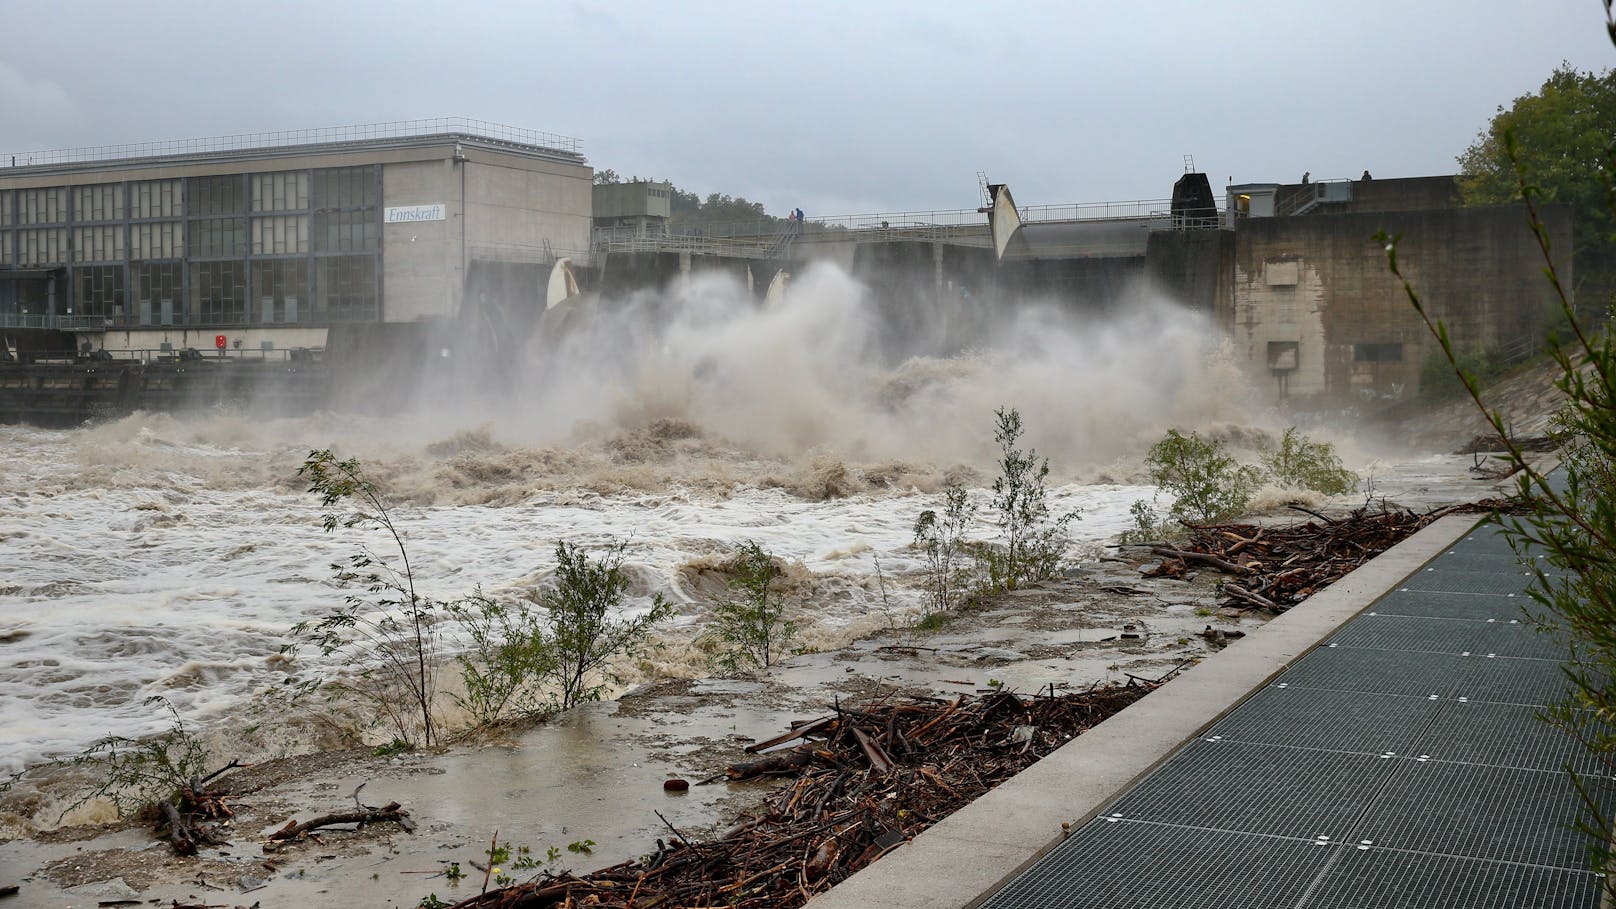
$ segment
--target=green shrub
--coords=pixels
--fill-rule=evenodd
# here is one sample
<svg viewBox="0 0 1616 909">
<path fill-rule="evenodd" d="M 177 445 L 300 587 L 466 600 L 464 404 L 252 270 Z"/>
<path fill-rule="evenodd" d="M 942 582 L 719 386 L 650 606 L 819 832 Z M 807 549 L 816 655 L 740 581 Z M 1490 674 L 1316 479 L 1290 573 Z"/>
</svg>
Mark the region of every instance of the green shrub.
<svg viewBox="0 0 1616 909">
<path fill-rule="evenodd" d="M 623 543 L 613 545 L 597 560 L 593 560 L 576 545 L 564 542 L 556 544 L 557 567 L 554 587 L 543 592 L 537 600 L 546 613 L 545 643 L 554 657 L 544 673 L 554 687 L 555 704 L 560 711 L 600 697 L 608 683 L 619 681 L 608 665 L 615 657 L 633 657 L 642 651 L 654 626 L 674 615 L 674 610 L 659 593 L 648 611 L 636 617 L 620 618 L 627 581 L 622 571 Z"/>
<path fill-rule="evenodd" d="M 1242 465 L 1225 452 L 1221 442 L 1202 438 L 1196 433 L 1182 434 L 1175 429 L 1169 429 L 1165 437 L 1153 445 L 1146 459 L 1146 465 L 1153 483 L 1177 497 L 1169 512 L 1172 518 L 1182 523 L 1207 523 L 1225 519 L 1243 513 L 1262 481 L 1261 471 L 1249 465 Z"/>
<path fill-rule="evenodd" d="M 754 541 L 748 539 L 740 547 L 734 559 L 734 574 L 729 586 L 730 595 L 715 603 L 711 634 L 718 647 L 714 662 L 726 671 L 735 672 L 767 668 L 787 651 L 798 630 L 796 623 L 784 617 L 784 605 L 771 589 L 773 582 L 783 574 L 771 554 Z"/>
<path fill-rule="evenodd" d="M 1023 429 L 1019 411 L 1002 407 L 996 410 L 995 440 L 1000 448 L 999 475 L 993 483 L 990 504 L 1001 532 L 1002 545 L 987 550 L 987 579 L 993 589 L 1013 590 L 1025 584 L 1052 577 L 1057 573 L 1069 539 L 1068 525 L 1079 516 L 1076 511 L 1057 517 L 1051 516 L 1045 483 L 1049 470 L 1047 459 L 1039 459 L 1034 449 L 1023 451 L 1017 447 Z"/>
<path fill-rule="evenodd" d="M 1509 366 L 1494 348 L 1479 348 L 1457 353 L 1451 363 L 1439 345 L 1430 351 L 1421 363 L 1420 384 L 1420 395 L 1428 400 L 1441 401 L 1465 396 L 1466 392 L 1462 376 L 1468 376 L 1484 386 L 1501 376 Z"/>
<path fill-rule="evenodd" d="M 1151 503 L 1141 499 L 1133 502 L 1129 508 L 1134 522 L 1134 526 L 1118 534 L 1118 542 L 1122 545 L 1137 545 L 1163 540 L 1168 534 L 1168 530 Z"/>
<path fill-rule="evenodd" d="M 965 535 L 975 517 L 976 506 L 970 502 L 967 491 L 956 483 L 945 488 L 942 513 L 929 509 L 922 512 L 915 523 L 913 541 L 922 551 L 926 560 L 925 583 L 922 618 L 953 609 L 970 588 L 973 576 Z"/>
<path fill-rule="evenodd" d="M 1294 426 L 1286 429 L 1278 446 L 1264 458 L 1264 465 L 1272 478 L 1282 485 L 1310 490 L 1329 495 L 1343 495 L 1356 491 L 1359 482 L 1357 475 L 1346 469 L 1330 443 L 1314 441 L 1303 435 Z"/>
<path fill-rule="evenodd" d="M 187 787 L 196 786 L 206 775 L 207 752 L 203 745 L 184 725 L 172 704 L 160 696 L 146 698 L 145 705 L 161 705 L 171 719 L 169 730 L 154 736 L 138 740 L 120 736 L 109 736 L 96 742 L 79 755 L 62 763 L 91 770 L 99 781 L 64 808 L 62 816 L 98 797 L 108 799 L 121 817 L 137 813 L 146 807 L 166 801 L 178 805 L 180 796 Z"/>
<path fill-rule="evenodd" d="M 491 725 L 508 719 L 543 714 L 553 705 L 544 685 L 555 675 L 557 659 L 543 616 L 526 602 L 498 603 L 479 592 L 448 605 L 449 614 L 466 630 L 469 646 L 454 658 L 461 669 L 465 693 L 452 695 L 453 699 L 479 725 Z"/>
</svg>

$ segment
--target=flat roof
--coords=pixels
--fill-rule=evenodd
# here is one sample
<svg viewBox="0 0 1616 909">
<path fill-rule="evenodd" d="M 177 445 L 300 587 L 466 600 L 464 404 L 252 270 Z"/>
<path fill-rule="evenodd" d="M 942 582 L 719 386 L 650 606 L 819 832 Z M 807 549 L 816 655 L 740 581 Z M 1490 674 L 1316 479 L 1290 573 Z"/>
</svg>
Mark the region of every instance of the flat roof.
<svg viewBox="0 0 1616 909">
<path fill-rule="evenodd" d="M 166 166 L 239 160 L 257 160 L 285 156 L 429 146 L 455 142 L 472 147 L 575 164 L 585 163 L 579 139 L 466 118 L 431 119 L 152 142 L 0 154 L 0 177 L 85 172 L 133 166 Z"/>
</svg>

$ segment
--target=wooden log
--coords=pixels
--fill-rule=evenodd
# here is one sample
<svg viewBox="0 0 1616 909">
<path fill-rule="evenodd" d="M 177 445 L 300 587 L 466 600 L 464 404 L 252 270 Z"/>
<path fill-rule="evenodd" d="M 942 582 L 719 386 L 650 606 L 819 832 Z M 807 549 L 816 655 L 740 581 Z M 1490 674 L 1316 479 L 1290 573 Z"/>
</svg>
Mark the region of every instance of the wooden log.
<svg viewBox="0 0 1616 909">
<path fill-rule="evenodd" d="M 1151 551 L 1155 554 L 1167 557 L 1177 558 L 1187 562 L 1192 561 L 1212 566 L 1231 574 L 1242 575 L 1249 573 L 1249 569 L 1244 566 L 1231 562 L 1212 554 L 1195 551 L 1172 549 L 1165 547 L 1154 547 Z"/>
<path fill-rule="evenodd" d="M 393 801 L 379 809 L 360 810 L 334 813 L 320 816 L 303 823 L 289 821 L 287 825 L 271 834 L 269 838 L 273 840 L 285 840 L 297 837 L 305 833 L 332 825 L 354 823 L 360 826 L 386 821 L 398 822 L 408 829 L 411 825 L 407 819 L 409 812 L 402 809 L 399 802 Z"/>
</svg>

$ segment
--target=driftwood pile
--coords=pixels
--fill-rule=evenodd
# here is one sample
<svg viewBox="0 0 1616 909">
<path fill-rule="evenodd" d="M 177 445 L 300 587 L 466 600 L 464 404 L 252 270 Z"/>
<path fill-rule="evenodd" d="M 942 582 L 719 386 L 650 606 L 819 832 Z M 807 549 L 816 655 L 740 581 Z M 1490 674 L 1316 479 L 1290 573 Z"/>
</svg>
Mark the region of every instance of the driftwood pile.
<svg viewBox="0 0 1616 909">
<path fill-rule="evenodd" d="M 771 776 L 796 778 L 775 791 L 753 815 L 715 839 L 695 843 L 668 823 L 673 838 L 657 841 L 654 854 L 581 876 L 546 874 L 533 881 L 482 894 L 457 904 L 456 909 L 535 909 L 568 906 L 662 909 L 721 906 L 750 909 L 800 906 L 1154 688 L 1159 683 L 1132 681 L 1077 693 L 1024 697 L 1007 691 L 949 701 L 931 698 L 885 701 L 856 709 L 840 706 L 832 716 L 794 723 L 787 733 L 747 748 L 760 759 L 734 764 L 720 778 L 736 781 Z"/>
<path fill-rule="evenodd" d="M 157 832 L 165 837 L 176 854 L 184 856 L 195 855 L 200 847 L 228 845 L 228 841 L 223 838 L 220 827 L 229 823 L 235 814 L 227 803 L 228 791 L 214 785 L 220 776 L 243 765 L 238 760 L 232 762 L 204 776 L 191 778 L 178 788 L 173 798 L 159 801 L 155 806 Z"/>
<path fill-rule="evenodd" d="M 1492 510 L 1483 503 L 1481 507 L 1455 506 L 1420 514 L 1405 509 L 1360 507 L 1343 517 L 1332 518 L 1301 508 L 1318 520 L 1284 527 L 1239 523 L 1191 525 L 1189 539 L 1175 546 L 1153 545 L 1150 552 L 1165 559 L 1143 573 L 1151 577 L 1184 577 L 1196 566 L 1214 569 L 1232 577 L 1220 586 L 1228 608 L 1259 608 L 1282 613 L 1442 516 L 1458 511 Z"/>
</svg>

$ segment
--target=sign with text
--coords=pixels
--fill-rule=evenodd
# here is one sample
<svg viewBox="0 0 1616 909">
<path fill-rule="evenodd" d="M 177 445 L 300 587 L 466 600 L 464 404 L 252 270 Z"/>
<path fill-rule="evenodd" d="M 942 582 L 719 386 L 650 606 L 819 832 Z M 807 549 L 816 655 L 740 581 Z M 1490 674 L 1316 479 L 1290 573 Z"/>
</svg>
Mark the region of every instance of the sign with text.
<svg viewBox="0 0 1616 909">
<path fill-rule="evenodd" d="M 384 217 L 385 223 L 407 223 L 446 220 L 446 204 L 433 204 L 386 207 Z"/>
</svg>

